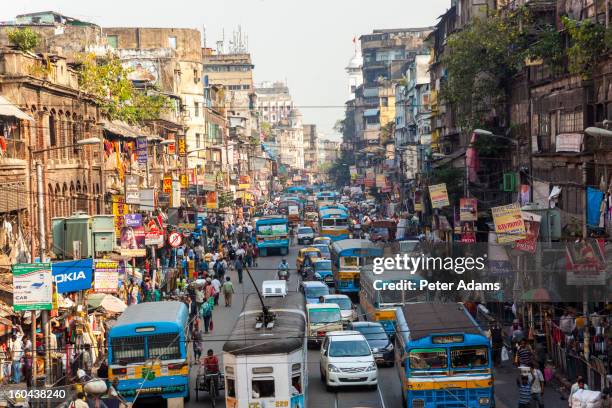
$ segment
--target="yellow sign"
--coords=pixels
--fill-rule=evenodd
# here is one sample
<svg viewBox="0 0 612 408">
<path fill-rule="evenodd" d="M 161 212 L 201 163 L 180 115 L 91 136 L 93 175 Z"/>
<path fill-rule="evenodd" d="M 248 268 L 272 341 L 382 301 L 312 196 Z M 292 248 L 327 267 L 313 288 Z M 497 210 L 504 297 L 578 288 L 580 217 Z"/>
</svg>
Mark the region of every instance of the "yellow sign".
<svg viewBox="0 0 612 408">
<path fill-rule="evenodd" d="M 163 180 L 163 192 L 166 193 L 172 193 L 172 177 L 170 176 L 165 176 Z"/>
<path fill-rule="evenodd" d="M 189 185 L 189 179 L 187 174 L 181 174 L 180 180 L 181 184 L 181 187 L 184 189 L 188 189 Z"/>
<path fill-rule="evenodd" d="M 510 205 L 495 207 L 491 209 L 495 226 L 495 231 L 497 234 L 497 239 L 498 243 L 508 243 L 518 241 L 526 238 L 526 232 L 524 222 L 521 211 L 520 203 L 515 203 Z"/>
<path fill-rule="evenodd" d="M 187 152 L 186 140 L 184 137 L 180 137 L 178 140 L 178 151 L 180 156 L 185 156 Z"/>
<path fill-rule="evenodd" d="M 217 209 L 218 207 L 218 201 L 217 192 L 207 192 L 206 197 L 206 205 L 207 209 Z"/>
<path fill-rule="evenodd" d="M 128 206 L 124 203 L 124 199 L 123 195 L 112 195 L 112 212 L 114 216 L 114 222 L 116 237 L 121 237 L 121 228 L 123 227 L 124 219 L 124 214 L 128 213 Z"/>
<path fill-rule="evenodd" d="M 441 184 L 433 185 L 429 186 L 429 191 L 432 208 L 442 208 L 450 205 L 446 186 L 445 182 Z"/>
</svg>

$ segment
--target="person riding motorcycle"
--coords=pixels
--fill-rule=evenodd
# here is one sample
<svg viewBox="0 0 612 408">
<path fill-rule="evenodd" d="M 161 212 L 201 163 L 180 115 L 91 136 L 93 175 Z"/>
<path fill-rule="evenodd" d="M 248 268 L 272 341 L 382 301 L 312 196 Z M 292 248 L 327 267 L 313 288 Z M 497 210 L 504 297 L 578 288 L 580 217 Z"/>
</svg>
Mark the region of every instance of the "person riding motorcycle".
<svg viewBox="0 0 612 408">
<path fill-rule="evenodd" d="M 278 266 L 278 275 L 279 279 L 286 279 L 288 276 L 289 265 L 288 264 L 286 260 L 287 259 L 282 259 L 281 263 Z"/>
</svg>

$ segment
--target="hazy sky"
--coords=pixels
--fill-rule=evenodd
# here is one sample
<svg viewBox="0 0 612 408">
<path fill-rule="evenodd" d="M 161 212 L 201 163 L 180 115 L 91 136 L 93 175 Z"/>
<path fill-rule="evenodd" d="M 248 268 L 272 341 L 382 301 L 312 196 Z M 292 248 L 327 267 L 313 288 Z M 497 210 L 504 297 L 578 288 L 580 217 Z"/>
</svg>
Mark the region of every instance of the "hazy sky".
<svg viewBox="0 0 612 408">
<path fill-rule="evenodd" d="M 0 20 L 12 20 L 16 14 L 52 10 L 74 17 L 87 20 L 103 26 L 130 26 L 206 28 L 207 45 L 212 48 L 221 37 L 224 28 L 227 40 L 239 24 L 248 36 L 249 48 L 255 67 L 255 82 L 287 79 L 295 104 L 301 109 L 305 123 L 315 123 L 328 137 L 332 137 L 332 128 L 336 120 L 343 117 L 347 78 L 344 69 L 353 54 L 352 37 L 370 32 L 376 28 L 402 28 L 434 25 L 438 16 L 444 13 L 450 4 L 450 0 L 253 0 L 174 0 L 170 1 L 150 0 L 145 1 L 125 0 L 84 1 L 80 0 L 4 0 L 0 13 Z"/>
</svg>

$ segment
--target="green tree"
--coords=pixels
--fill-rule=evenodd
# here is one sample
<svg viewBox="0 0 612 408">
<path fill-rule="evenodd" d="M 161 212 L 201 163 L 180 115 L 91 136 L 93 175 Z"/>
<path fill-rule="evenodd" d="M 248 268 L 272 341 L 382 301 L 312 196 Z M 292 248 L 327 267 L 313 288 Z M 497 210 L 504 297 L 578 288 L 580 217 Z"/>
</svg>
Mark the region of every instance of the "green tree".
<svg viewBox="0 0 612 408">
<path fill-rule="evenodd" d="M 8 39 L 10 44 L 20 50 L 25 52 L 32 51 L 38 44 L 40 39 L 38 34 L 34 31 L 28 27 L 23 28 L 16 28 L 12 30 L 8 31 Z"/>
<path fill-rule="evenodd" d="M 132 82 L 128 78 L 129 70 L 124 67 L 116 56 L 109 54 L 102 59 L 98 59 L 93 53 L 79 55 L 78 60 L 80 64 L 79 73 L 80 86 L 85 91 L 99 98 L 102 109 L 111 119 L 118 119 L 133 123 L 160 118 L 160 114 L 171 106 L 169 98 L 156 92 L 154 88 L 144 91 L 135 89 Z"/>
</svg>

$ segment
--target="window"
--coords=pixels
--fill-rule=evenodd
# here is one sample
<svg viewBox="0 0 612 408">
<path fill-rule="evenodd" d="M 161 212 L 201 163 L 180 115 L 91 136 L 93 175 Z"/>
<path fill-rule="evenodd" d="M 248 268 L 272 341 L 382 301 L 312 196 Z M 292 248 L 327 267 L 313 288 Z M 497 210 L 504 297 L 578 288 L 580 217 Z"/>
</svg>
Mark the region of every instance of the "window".
<svg viewBox="0 0 612 408">
<path fill-rule="evenodd" d="M 271 398 L 275 397 L 275 387 L 274 378 L 254 378 L 252 381 L 252 399 L 267 398 Z"/>
<path fill-rule="evenodd" d="M 447 353 L 445 349 L 441 348 L 434 348 L 430 349 L 417 349 L 411 350 L 409 354 L 410 364 L 410 368 L 415 369 L 442 369 L 447 367 Z"/>
<path fill-rule="evenodd" d="M 195 114 L 194 112 L 195 117 L 199 117 L 200 115 L 200 103 L 198 102 L 194 102 L 194 106 Z"/>
<path fill-rule="evenodd" d="M 174 36 L 169 36 L 168 39 L 168 46 L 173 49 L 176 49 L 177 47 L 177 38 Z"/>
<path fill-rule="evenodd" d="M 201 135 L 200 133 L 196 133 L 195 135 L 196 143 L 196 148 L 200 148 L 201 146 Z"/>
<path fill-rule="evenodd" d="M 171 333 L 169 334 L 163 334 L 150 336 L 147 338 L 148 350 L 148 358 L 158 358 L 162 360 L 182 359 L 180 348 L 180 342 L 176 341 L 177 333 Z"/>
<path fill-rule="evenodd" d="M 110 35 L 108 36 L 107 37 L 107 42 L 109 46 L 110 47 L 114 49 L 118 48 L 118 36 L 116 35 Z"/>
<path fill-rule="evenodd" d="M 371 355 L 371 350 L 366 340 L 343 340 L 341 341 L 332 341 L 330 346 L 329 355 L 331 357 L 360 357 L 367 356 Z"/>
<path fill-rule="evenodd" d="M 292 375 L 292 381 L 291 379 L 292 386 L 291 391 L 292 395 L 299 395 L 303 393 L 302 388 L 302 386 L 301 375 L 299 371 L 296 373 L 295 371 Z"/>
<path fill-rule="evenodd" d="M 235 387 L 235 379 L 226 377 L 226 393 L 228 397 L 236 398 Z"/>
<path fill-rule="evenodd" d="M 57 144 L 56 122 L 55 116 L 50 114 L 49 119 L 49 136 L 50 142 L 49 142 L 51 146 L 56 146 Z"/>
<path fill-rule="evenodd" d="M 112 358 L 110 363 L 115 364 L 127 364 L 145 361 L 145 340 L 143 336 L 136 337 L 119 337 L 110 339 L 110 343 L 112 350 Z"/>
<path fill-rule="evenodd" d="M 476 348 L 455 348 L 451 349 L 451 364 L 453 368 L 468 368 L 484 366 L 488 365 L 488 351 L 486 347 L 480 347 Z"/>
</svg>

